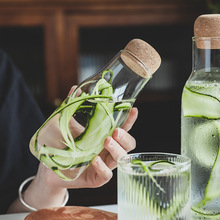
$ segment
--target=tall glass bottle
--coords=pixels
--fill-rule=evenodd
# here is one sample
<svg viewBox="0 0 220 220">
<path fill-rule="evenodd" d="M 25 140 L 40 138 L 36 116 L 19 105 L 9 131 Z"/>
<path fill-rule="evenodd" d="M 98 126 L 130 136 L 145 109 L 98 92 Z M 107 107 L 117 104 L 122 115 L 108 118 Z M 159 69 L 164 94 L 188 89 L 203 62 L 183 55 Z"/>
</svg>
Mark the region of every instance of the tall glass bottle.
<svg viewBox="0 0 220 220">
<path fill-rule="evenodd" d="M 181 148 L 182 154 L 191 158 L 192 162 L 192 212 L 193 219 L 220 219 L 220 131 L 220 26 L 216 26 L 219 31 L 219 36 L 213 36 L 213 23 L 218 20 L 220 25 L 220 15 L 204 15 L 197 18 L 194 26 L 195 36 L 192 40 L 193 42 L 193 59 L 192 72 L 184 87 L 182 95 L 181 135 Z M 206 24 L 210 22 L 210 26 Z"/>
<path fill-rule="evenodd" d="M 64 101 L 37 131 L 30 141 L 30 150 L 35 156 L 49 168 L 53 170 L 58 176 L 65 180 L 75 180 L 88 166 L 94 157 L 102 151 L 105 138 L 110 135 L 116 127 L 122 126 L 126 119 L 130 110 L 134 103 L 138 94 L 151 77 L 154 72 L 160 67 L 160 57 L 156 51 L 147 43 L 139 39 L 134 39 L 122 50 L 98 73 L 82 82 Z"/>
</svg>

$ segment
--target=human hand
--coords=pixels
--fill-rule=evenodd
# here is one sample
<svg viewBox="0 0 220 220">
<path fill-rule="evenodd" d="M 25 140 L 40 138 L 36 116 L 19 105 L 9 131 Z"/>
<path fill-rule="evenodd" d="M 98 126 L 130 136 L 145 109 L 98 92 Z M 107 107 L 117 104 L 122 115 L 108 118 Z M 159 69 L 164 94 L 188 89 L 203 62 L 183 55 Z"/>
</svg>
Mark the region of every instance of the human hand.
<svg viewBox="0 0 220 220">
<path fill-rule="evenodd" d="M 45 172 L 49 178 L 49 182 L 48 185 L 63 187 L 68 188 L 81 188 L 90 187 L 88 188 L 98 187 L 104 184 L 110 180 L 112 176 L 112 170 L 117 166 L 117 162 L 118 158 L 124 155 L 128 152 L 132 150 L 136 147 L 136 141 L 128 132 L 132 127 L 137 118 L 138 114 L 137 108 L 132 108 L 128 117 L 122 128 L 118 128 L 113 131 L 112 137 L 107 137 L 104 143 L 104 148 L 102 152 L 98 156 L 94 158 L 91 164 L 76 180 L 72 181 L 63 181 L 52 172 L 48 170 L 43 166 L 42 170 L 43 174 Z M 75 136 L 79 135 L 78 131 L 82 132 L 85 129 L 72 118 L 72 122 L 70 128 L 72 135 L 76 133 Z M 77 88 L 74 86 L 70 89 L 69 95 Z M 80 89 L 77 94 L 77 96 L 80 95 Z M 42 166 L 40 164 L 40 169 Z M 38 170 L 41 171 L 41 169 Z"/>
<path fill-rule="evenodd" d="M 61 179 L 52 171 L 41 164 L 39 167 L 38 175 L 42 176 L 41 177 L 41 182 L 43 178 L 46 183 L 45 184 L 51 187 L 72 188 L 91 188 L 98 187 L 106 183 L 111 179 L 112 175 L 112 170 L 117 167 L 117 162 L 118 158 L 124 155 L 128 152 L 132 150 L 136 147 L 136 142 L 134 138 L 128 132 L 132 127 L 137 118 L 138 114 L 137 108 L 132 108 L 128 117 L 122 128 L 116 128 L 113 133 L 111 137 L 107 137 L 104 143 L 104 148 L 100 154 L 96 157 L 95 157 L 90 165 L 76 180 L 72 181 L 65 181 Z"/>
<path fill-rule="evenodd" d="M 136 141 L 128 132 L 132 127 L 137 118 L 138 114 L 137 108 L 132 108 L 128 117 L 122 128 L 116 128 L 113 133 L 111 137 L 107 137 L 104 143 L 104 148 L 100 154 L 94 158 L 90 165 L 76 180 L 72 181 L 65 181 L 56 175 L 53 171 L 49 169 L 40 162 L 39 168 L 37 174 L 35 178 L 24 193 L 24 198 L 27 203 L 32 206 L 38 209 L 48 207 L 59 206 L 62 202 L 66 192 L 66 188 L 92 188 L 101 186 L 106 183 L 111 179 L 112 175 L 112 170 L 117 166 L 117 162 L 118 158 L 124 155 L 128 152 L 132 150 L 136 147 Z"/>
</svg>

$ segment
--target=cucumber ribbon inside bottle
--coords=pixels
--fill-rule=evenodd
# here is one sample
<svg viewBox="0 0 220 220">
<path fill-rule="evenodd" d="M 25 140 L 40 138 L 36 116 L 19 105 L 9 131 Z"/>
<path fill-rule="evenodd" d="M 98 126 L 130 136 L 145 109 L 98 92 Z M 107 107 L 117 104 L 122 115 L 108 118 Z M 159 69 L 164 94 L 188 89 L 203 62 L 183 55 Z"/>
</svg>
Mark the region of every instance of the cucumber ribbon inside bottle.
<svg viewBox="0 0 220 220">
<path fill-rule="evenodd" d="M 91 81 L 87 81 L 76 88 L 54 113 L 53 113 L 37 131 L 34 145 L 37 156 L 46 166 L 50 168 L 60 177 L 65 180 L 73 180 L 66 177 L 61 171 L 77 167 L 84 166 L 90 163 L 94 157 L 102 151 L 105 138 L 112 134 L 113 130 L 117 127 L 124 111 L 129 111 L 134 100 L 132 99 L 121 100 L 119 104 L 113 101 L 113 95 L 114 89 L 111 84 L 113 73 L 111 69 L 102 71 L 101 78 L 97 81 L 93 80 Z M 39 147 L 38 140 L 39 134 L 44 125 L 56 115 L 59 115 L 59 127 L 62 134 L 63 140 L 61 140 L 65 146 L 63 149 L 60 149 L 44 145 Z M 73 117 L 75 114 L 81 112 L 86 113 L 88 112 L 87 116 L 88 120 L 84 128 L 79 124 L 77 125 L 83 130 L 77 137 L 73 137 L 70 127 L 70 123 L 78 123 Z M 82 87 L 90 83 L 94 83 L 95 86 L 90 94 L 83 92 Z M 107 72 L 111 77 L 105 77 L 109 80 L 104 79 Z"/>
<path fill-rule="evenodd" d="M 202 200 L 198 203 L 192 207 L 192 210 L 204 216 L 208 216 L 208 218 L 212 218 L 220 217 L 220 214 L 211 214 L 206 212 L 203 208 L 210 202 L 215 200 L 220 197 L 220 189 L 219 185 L 220 175 L 220 120 L 219 122 L 220 116 L 220 100 L 210 95 L 206 94 L 199 93 L 191 90 L 185 86 L 183 92 L 182 101 L 183 117 L 190 117 L 205 118 L 210 120 L 210 122 L 204 126 L 205 131 L 206 135 L 212 135 L 213 129 L 215 129 L 218 136 L 218 152 L 211 170 L 211 173 L 204 191 L 204 196 Z M 201 131 L 198 132 L 198 136 L 193 138 L 201 139 L 202 137 Z M 202 142 L 201 147 L 205 144 Z M 205 157 L 207 156 L 203 155 Z"/>
</svg>

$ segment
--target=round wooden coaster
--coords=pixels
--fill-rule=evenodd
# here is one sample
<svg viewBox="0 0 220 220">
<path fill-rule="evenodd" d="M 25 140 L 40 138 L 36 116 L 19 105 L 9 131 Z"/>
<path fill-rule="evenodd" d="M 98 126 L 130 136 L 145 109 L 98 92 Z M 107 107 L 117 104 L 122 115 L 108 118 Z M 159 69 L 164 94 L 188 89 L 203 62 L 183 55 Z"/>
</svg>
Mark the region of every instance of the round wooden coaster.
<svg viewBox="0 0 220 220">
<path fill-rule="evenodd" d="M 92 208 L 79 206 L 67 206 L 63 207 L 46 209 L 42 209 L 31 213 L 27 216 L 26 216 L 25 220 L 69 220 L 67 219 L 76 220 L 117 220 L 117 214 L 115 213 L 110 212 Z"/>
</svg>

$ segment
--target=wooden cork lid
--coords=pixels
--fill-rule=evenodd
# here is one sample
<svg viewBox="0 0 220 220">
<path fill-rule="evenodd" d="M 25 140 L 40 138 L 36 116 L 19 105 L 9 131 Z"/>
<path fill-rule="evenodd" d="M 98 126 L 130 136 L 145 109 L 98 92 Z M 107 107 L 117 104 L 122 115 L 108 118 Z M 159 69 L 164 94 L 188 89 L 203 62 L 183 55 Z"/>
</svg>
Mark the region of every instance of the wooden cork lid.
<svg viewBox="0 0 220 220">
<path fill-rule="evenodd" d="M 207 46 L 212 49 L 220 49 L 220 14 L 205 14 L 200 16 L 195 20 L 194 27 L 194 34 L 196 43 L 199 48 L 207 48 Z M 201 38 L 213 38 L 209 40 L 207 39 L 199 39 Z"/>
<path fill-rule="evenodd" d="M 161 59 L 160 56 L 154 48 L 150 45 L 144 41 L 140 39 L 132 39 L 126 46 L 121 55 L 122 60 L 126 63 L 126 65 L 136 73 L 141 76 L 145 78 L 149 77 L 151 75 L 156 72 L 156 71 L 159 67 L 161 63 Z"/>
</svg>

